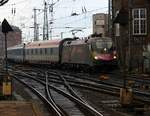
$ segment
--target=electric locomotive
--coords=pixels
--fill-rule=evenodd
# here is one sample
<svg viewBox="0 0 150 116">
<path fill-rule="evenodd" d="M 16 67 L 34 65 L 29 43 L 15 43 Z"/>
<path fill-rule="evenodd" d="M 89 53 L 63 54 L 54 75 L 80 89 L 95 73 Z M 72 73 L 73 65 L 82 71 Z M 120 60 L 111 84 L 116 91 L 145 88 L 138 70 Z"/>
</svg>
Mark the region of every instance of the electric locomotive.
<svg viewBox="0 0 150 116">
<path fill-rule="evenodd" d="M 112 40 L 111 38 L 103 37 L 91 37 L 88 39 L 82 39 L 70 41 L 67 41 L 63 44 L 62 59 L 61 58 L 62 62 L 60 63 L 65 64 L 83 65 L 92 67 L 96 66 L 100 66 L 105 64 L 112 65 L 116 65 L 117 58 L 115 48 L 114 50 L 112 44 Z"/>
<path fill-rule="evenodd" d="M 95 64 L 96 65 L 116 65 L 117 63 L 117 54 L 115 48 L 113 47 L 113 43 L 111 38 L 107 37 L 100 37 L 102 38 L 97 37 L 97 38 L 94 39 L 96 40 L 91 41 L 91 48 L 92 46 L 91 50 L 92 50 L 93 61 Z"/>
</svg>

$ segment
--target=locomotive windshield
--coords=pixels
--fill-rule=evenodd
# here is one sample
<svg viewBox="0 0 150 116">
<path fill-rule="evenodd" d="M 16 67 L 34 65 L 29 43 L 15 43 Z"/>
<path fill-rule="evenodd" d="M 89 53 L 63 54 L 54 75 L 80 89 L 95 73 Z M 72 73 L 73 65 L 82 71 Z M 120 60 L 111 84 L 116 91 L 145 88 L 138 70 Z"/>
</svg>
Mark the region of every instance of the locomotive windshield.
<svg viewBox="0 0 150 116">
<path fill-rule="evenodd" d="M 96 41 L 92 43 L 92 46 L 93 50 L 99 52 L 97 51 L 102 52 L 104 51 L 105 52 L 112 48 L 112 40 L 109 38 L 103 38 L 105 39 L 96 40 Z"/>
</svg>

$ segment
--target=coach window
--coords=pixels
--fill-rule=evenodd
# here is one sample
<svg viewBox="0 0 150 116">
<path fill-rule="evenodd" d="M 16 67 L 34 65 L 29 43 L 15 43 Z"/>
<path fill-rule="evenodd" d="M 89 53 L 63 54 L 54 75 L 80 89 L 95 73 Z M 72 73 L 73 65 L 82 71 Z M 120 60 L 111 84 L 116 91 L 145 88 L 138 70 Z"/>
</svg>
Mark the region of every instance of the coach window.
<svg viewBox="0 0 150 116">
<path fill-rule="evenodd" d="M 15 53 L 17 56 L 17 51 L 15 49 Z"/>
<path fill-rule="evenodd" d="M 31 54 L 33 54 L 33 49 L 31 49 Z"/>
<path fill-rule="evenodd" d="M 27 53 L 29 56 L 29 50 L 28 48 Z"/>
<path fill-rule="evenodd" d="M 44 56 L 45 52 L 45 49 L 43 47 L 42 49 L 42 53 Z"/>
<path fill-rule="evenodd" d="M 27 48 L 27 55 L 29 55 L 29 50 Z"/>
<path fill-rule="evenodd" d="M 49 53 L 47 54 L 51 54 L 51 48 L 48 48 L 47 52 Z"/>
<path fill-rule="evenodd" d="M 29 54 L 29 52 L 27 48 L 26 52 L 28 56 Z"/>
<path fill-rule="evenodd" d="M 21 55 L 23 55 L 23 50 L 21 48 Z"/>
<path fill-rule="evenodd" d="M 20 49 L 20 55 L 22 55 L 22 49 Z"/>
<path fill-rule="evenodd" d="M 13 54 L 15 54 L 15 50 L 13 50 Z"/>
<path fill-rule="evenodd" d="M 40 50 L 40 54 L 42 54 L 42 47 Z"/>
<path fill-rule="evenodd" d="M 20 49 L 20 55 L 22 55 L 22 49 Z"/>
<path fill-rule="evenodd" d="M 45 54 L 45 48 L 43 48 L 42 51 L 43 54 Z"/>
<path fill-rule="evenodd" d="M 17 55 L 20 54 L 20 50 L 18 50 L 20 49 L 16 50 Z"/>
<path fill-rule="evenodd" d="M 19 53 L 21 56 L 21 49 L 19 49 Z"/>
<path fill-rule="evenodd" d="M 47 54 L 50 54 L 50 48 L 47 48 Z"/>
<path fill-rule="evenodd" d="M 16 54 L 18 55 L 18 51 L 20 50 L 16 50 Z"/>
<path fill-rule="evenodd" d="M 34 49 L 32 49 L 32 53 L 34 56 Z"/>
<path fill-rule="evenodd" d="M 29 55 L 31 55 L 31 49 L 29 49 Z"/>
<path fill-rule="evenodd" d="M 38 55 L 40 55 L 40 49 L 38 49 Z"/>
<path fill-rule="evenodd" d="M 34 49 L 34 55 L 36 55 L 36 49 Z"/>
<path fill-rule="evenodd" d="M 29 55 L 29 50 L 27 48 L 26 53 L 27 51 L 27 55 Z"/>
<path fill-rule="evenodd" d="M 37 56 L 39 53 L 39 49 L 37 49 Z"/>
<path fill-rule="evenodd" d="M 31 49 L 28 49 L 28 55 L 32 54 L 31 53 Z"/>
<path fill-rule="evenodd" d="M 39 49 L 37 49 L 37 56 L 39 53 Z"/>
<path fill-rule="evenodd" d="M 53 48 L 53 54 L 55 54 L 55 48 Z"/>
<path fill-rule="evenodd" d="M 54 48 L 54 54 L 58 54 L 58 48 Z"/>
<path fill-rule="evenodd" d="M 47 54 L 47 48 L 45 48 L 45 54 Z"/>
<path fill-rule="evenodd" d="M 13 50 L 11 50 L 10 53 L 13 54 Z"/>
<path fill-rule="evenodd" d="M 25 50 L 25 54 L 27 54 L 27 50 Z"/>
<path fill-rule="evenodd" d="M 36 55 L 36 49 L 34 49 L 34 55 Z"/>
<path fill-rule="evenodd" d="M 19 54 L 20 52 L 19 48 L 17 51 L 16 49 L 16 53 Z"/>
<path fill-rule="evenodd" d="M 37 49 L 35 49 L 35 54 L 37 54 Z"/>
<path fill-rule="evenodd" d="M 34 55 L 36 55 L 36 49 L 34 49 Z"/>
<path fill-rule="evenodd" d="M 51 48 L 51 54 L 53 54 L 53 48 Z"/>
</svg>

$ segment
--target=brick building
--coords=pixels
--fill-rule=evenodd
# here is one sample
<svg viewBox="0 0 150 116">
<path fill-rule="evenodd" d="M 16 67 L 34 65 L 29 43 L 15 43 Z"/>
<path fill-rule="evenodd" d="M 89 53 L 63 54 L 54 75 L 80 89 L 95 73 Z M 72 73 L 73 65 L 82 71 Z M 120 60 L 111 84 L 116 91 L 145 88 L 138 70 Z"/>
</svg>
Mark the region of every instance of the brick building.
<svg viewBox="0 0 150 116">
<path fill-rule="evenodd" d="M 143 71 L 143 69 L 148 68 L 150 67 L 149 63 L 150 45 L 150 0 L 112 0 L 111 5 L 112 3 L 112 12 L 113 30 L 113 37 L 114 37 L 116 41 L 116 45 L 119 51 L 119 53 L 121 57 L 121 62 L 123 65 L 124 63 L 127 68 L 136 69 L 139 71 Z"/>
<path fill-rule="evenodd" d="M 13 31 L 8 33 L 7 36 L 7 47 L 9 47 L 19 44 L 21 44 L 22 40 L 22 36 L 21 35 L 22 32 L 21 31 L 18 27 L 12 26 Z M 4 51 L 5 53 L 4 47 L 5 49 L 5 43 L 3 42 L 5 42 L 4 38 L 4 34 L 2 32 L 2 28 L 0 25 L 0 58 L 1 60 L 4 56 Z"/>
</svg>

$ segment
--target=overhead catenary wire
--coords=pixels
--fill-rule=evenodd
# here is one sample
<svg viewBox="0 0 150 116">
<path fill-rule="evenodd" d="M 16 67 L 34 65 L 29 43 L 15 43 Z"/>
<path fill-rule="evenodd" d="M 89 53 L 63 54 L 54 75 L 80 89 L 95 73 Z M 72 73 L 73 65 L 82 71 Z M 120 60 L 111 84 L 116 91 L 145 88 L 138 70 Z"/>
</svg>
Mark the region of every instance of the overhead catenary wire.
<svg viewBox="0 0 150 116">
<path fill-rule="evenodd" d="M 85 0 L 80 0 L 82 1 L 76 0 L 76 2 L 80 2 L 81 4 L 79 6 L 72 6 L 76 8 L 77 7 L 77 8 L 76 12 L 77 10 L 78 15 L 72 16 L 71 15 L 71 11 L 69 16 L 69 13 L 67 16 L 57 15 L 57 12 L 59 11 L 59 10 L 55 10 L 59 8 L 60 10 L 61 12 L 61 8 L 67 8 L 64 10 L 66 10 L 70 11 L 67 9 L 71 8 L 73 1 L 74 0 L 59 0 L 58 4 L 56 4 L 53 10 L 54 10 L 54 15 L 56 15 L 55 17 L 57 18 L 54 18 L 52 19 L 53 23 L 53 25 L 52 29 L 62 29 L 62 31 L 69 30 L 66 28 L 60 28 L 62 27 L 71 26 L 71 24 L 73 24 L 72 27 L 77 28 L 78 28 L 78 26 L 74 26 L 75 22 L 78 23 L 82 23 L 81 26 L 81 27 L 85 27 L 85 26 L 89 28 L 91 27 L 89 22 L 92 13 L 100 12 L 101 10 L 109 8 L 107 7 L 95 8 L 91 10 L 87 8 L 87 6 Z M 21 22 L 25 25 L 24 28 L 25 26 L 24 30 L 27 26 L 27 28 L 33 27 L 33 17 L 25 17 Z M 37 13 L 38 18 L 37 16 L 39 22 L 39 26 L 41 26 L 42 20 L 42 16 L 43 12 L 42 10 Z M 17 14 L 21 15 L 21 11 L 24 10 L 30 10 L 25 8 L 27 7 L 25 6 L 30 7 L 26 5 L 25 4 L 24 8 L 20 8 L 19 11 L 17 8 Z M 17 5 L 22 4 L 30 0 L 22 0 L 14 3 Z M 69 2 L 70 6 L 68 5 L 66 5 L 67 3 L 68 4 Z M 65 3 L 66 2 L 66 4 L 61 4 L 64 3 Z M 51 20 L 49 20 L 49 24 L 50 22 Z M 59 24 L 59 28 L 58 26 L 57 24 Z M 58 16 L 60 17 L 56 17 L 57 16 Z M 53 0 L 55 1 L 57 0 Z M 7 5 L 9 5 L 8 3 Z M 23 10 L 20 10 L 21 9 Z M 84 22 L 81 22 L 82 21 Z"/>
<path fill-rule="evenodd" d="M 100 8 L 91 10 L 81 13 L 77 15 L 76 16 L 76 17 L 86 14 L 92 13 L 92 12 L 104 9 L 107 9 L 109 7 L 102 7 L 104 8 Z M 54 20 L 60 20 L 68 18 L 72 18 L 74 16 L 68 15 L 70 16 L 66 16 L 53 19 Z"/>
<path fill-rule="evenodd" d="M 61 17 L 53 20 L 54 24 L 56 21 L 66 20 L 66 22 L 64 23 L 61 22 L 61 25 L 64 25 L 64 27 L 70 24 L 74 24 L 78 22 L 78 23 L 84 20 L 90 20 L 92 18 L 91 15 L 89 15 L 91 13 L 95 11 L 101 10 L 101 9 L 105 9 L 109 7 L 103 7 L 103 8 L 94 9 L 89 11 L 87 11 L 87 13 L 82 13 L 77 16 L 66 16 L 66 17 Z M 61 28 L 61 27 L 59 28 L 59 27 L 55 27 L 54 25 L 53 29 L 56 30 L 56 29 L 65 29 L 66 30 L 67 28 Z M 78 19 L 75 20 L 71 20 L 71 21 L 69 20 L 71 18 L 77 17 Z M 86 17 L 78 18 L 78 17 L 81 17 L 82 15 L 86 14 Z M 88 26 L 88 28 L 87 29 L 92 28 L 92 26 Z M 90 25 L 90 23 L 87 23 L 86 27 L 87 27 L 87 25 Z M 39 15 L 43 12 L 39 13 Z M 77 28 L 75 26 L 72 27 Z M 68 19 L 68 21 L 66 19 Z M 70 21 L 69 23 L 68 21 Z M 56 36 L 54 35 L 54 36 Z M 29 20 L 30 20 L 30 19 Z M 27 21 L 28 22 L 28 21 Z M 59 23 L 60 24 L 60 23 Z M 83 27 L 84 27 L 84 26 Z M 68 32 L 68 31 L 67 31 Z M 58 34 L 57 35 L 58 35 Z M 53 37 L 53 36 L 52 37 Z"/>
<path fill-rule="evenodd" d="M 104 9 L 107 9 L 109 7 L 103 7 L 101 8 L 90 10 L 89 11 L 78 14 L 76 17 L 78 17 L 82 15 L 92 13 L 92 12 Z M 58 18 L 54 18 L 53 21 L 59 20 L 63 20 L 64 18 L 64 20 L 68 18 L 72 18 L 74 16 L 69 15 L 69 16 L 60 17 Z M 34 18 L 32 16 L 31 18 L 29 17 L 25 23 L 26 24 L 27 23 L 32 19 Z M 41 14 L 42 13 L 43 13 L 42 9 L 41 12 L 37 14 L 37 16 Z M 22 8 L 23 10 L 26 6 L 26 5 Z M 23 1 L 22 0 L 22 2 L 23 2 Z M 15 4 L 16 4 L 16 3 L 15 2 Z M 20 13 L 21 13 L 21 12 L 20 11 Z"/>
<path fill-rule="evenodd" d="M 10 0 L 0 0 L 0 6 L 2 6 L 8 2 Z"/>
</svg>

